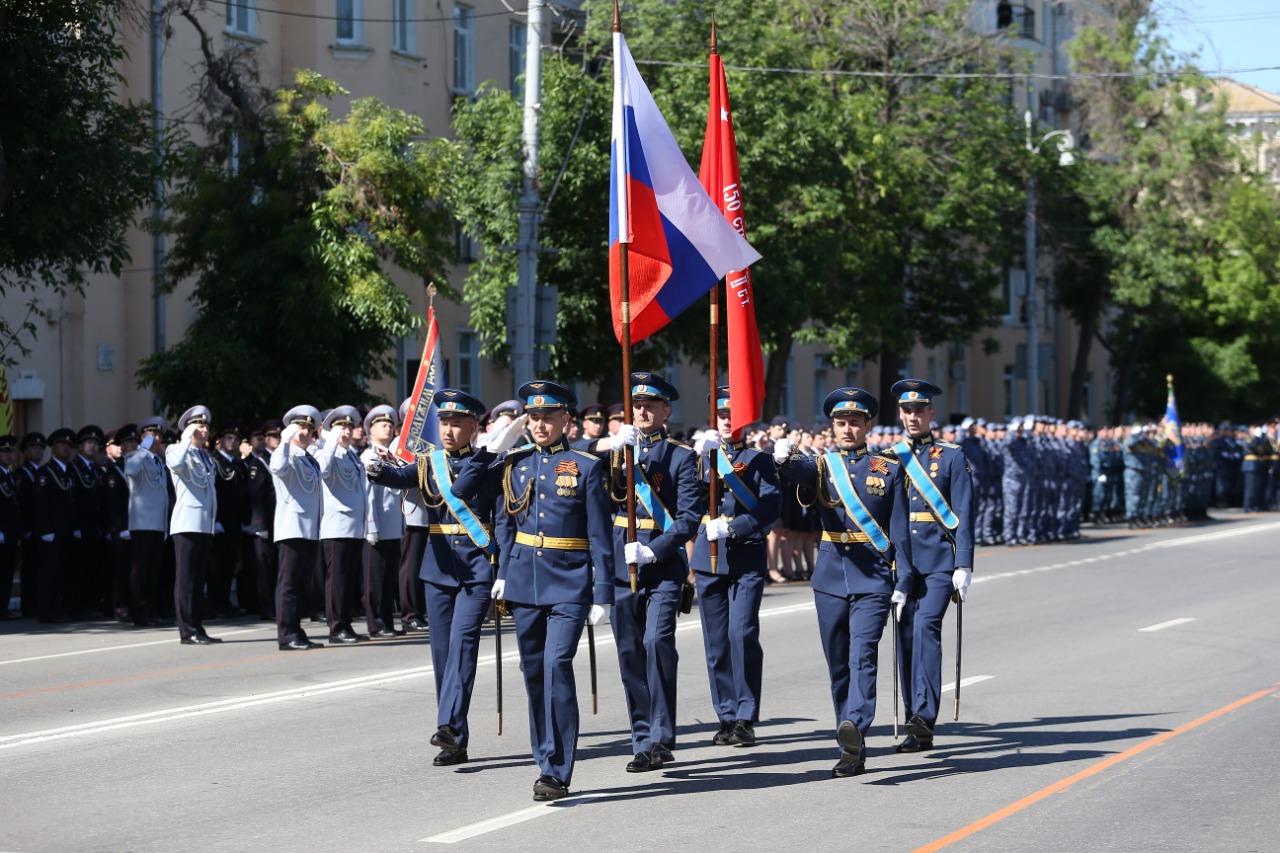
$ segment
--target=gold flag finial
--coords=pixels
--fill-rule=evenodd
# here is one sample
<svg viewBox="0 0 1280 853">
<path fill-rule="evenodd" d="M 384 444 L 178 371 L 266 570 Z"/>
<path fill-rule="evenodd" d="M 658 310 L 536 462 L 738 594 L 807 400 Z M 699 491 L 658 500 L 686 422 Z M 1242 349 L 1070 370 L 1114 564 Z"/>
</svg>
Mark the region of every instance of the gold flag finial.
<svg viewBox="0 0 1280 853">
<path fill-rule="evenodd" d="M 429 308 L 433 306 L 434 299 L 438 291 L 434 282 L 429 282 L 426 288 L 429 301 Z"/>
</svg>

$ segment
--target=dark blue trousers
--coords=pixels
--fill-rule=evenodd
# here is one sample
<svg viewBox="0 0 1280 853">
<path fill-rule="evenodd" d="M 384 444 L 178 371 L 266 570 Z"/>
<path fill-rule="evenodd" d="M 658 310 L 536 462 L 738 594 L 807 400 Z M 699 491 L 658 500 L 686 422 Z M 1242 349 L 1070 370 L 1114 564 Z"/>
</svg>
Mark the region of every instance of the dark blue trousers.
<svg viewBox="0 0 1280 853">
<path fill-rule="evenodd" d="M 900 646 L 899 653 L 900 680 L 906 718 L 919 714 L 933 728 L 939 713 L 942 667 L 942 624 L 953 591 L 952 572 L 943 571 L 917 576 L 904 606 L 899 625 Z"/>
<path fill-rule="evenodd" d="M 468 712 L 476 676 L 482 626 L 490 604 L 489 585 L 473 584 L 450 588 L 426 582 L 426 610 L 431 631 L 430 642 L 438 705 L 437 726 L 449 725 L 459 732 L 458 745 L 465 748 L 469 740 Z"/>
<path fill-rule="evenodd" d="M 508 601 L 516 627 L 516 636 L 529 705 L 529 722 L 532 753 L 542 775 L 552 776 L 568 786 L 571 780 L 579 731 L 579 713 L 573 664 L 574 657 L 585 626 L 590 604 L 574 603 L 539 606 L 519 604 Z"/>
<path fill-rule="evenodd" d="M 674 749 L 678 653 L 676 648 L 675 633 L 681 586 L 679 581 L 664 580 L 646 584 L 633 594 L 627 584 L 615 584 L 615 603 L 612 621 L 621 675 L 631 727 L 633 754 L 649 751 L 657 743 Z"/>
<path fill-rule="evenodd" d="M 759 614 L 765 582 L 763 573 L 751 572 L 736 575 L 699 573 L 696 578 L 712 702 L 718 718 L 723 722 L 740 720 L 754 723 L 759 720 L 762 684 L 763 652 L 760 640 Z"/>
<path fill-rule="evenodd" d="M 878 647 L 890 606 L 890 592 L 837 596 L 815 591 L 815 600 L 821 638 L 828 666 L 837 725 L 844 720 L 853 721 L 865 738 L 875 715 Z"/>
</svg>

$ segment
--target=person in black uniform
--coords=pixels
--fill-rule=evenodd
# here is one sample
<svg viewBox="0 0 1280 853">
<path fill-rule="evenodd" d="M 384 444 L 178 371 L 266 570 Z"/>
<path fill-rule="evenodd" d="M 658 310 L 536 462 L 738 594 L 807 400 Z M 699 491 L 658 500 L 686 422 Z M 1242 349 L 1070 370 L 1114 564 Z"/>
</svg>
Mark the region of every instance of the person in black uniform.
<svg viewBox="0 0 1280 853">
<path fill-rule="evenodd" d="M 263 438 L 261 447 L 257 447 L 244 459 L 247 488 L 249 545 L 246 555 L 252 565 L 252 574 L 257 584 L 257 607 L 260 618 L 266 621 L 276 621 L 275 592 L 278 570 L 278 560 L 272 534 L 276 502 L 275 489 L 269 466 L 271 454 L 279 445 L 283 422 L 277 418 L 265 422 L 261 427 Z"/>
<path fill-rule="evenodd" d="M 75 492 L 75 526 L 71 548 L 71 596 L 67 601 L 79 618 L 87 618 L 96 611 L 111 617 L 111 567 L 106 557 L 108 544 L 105 535 L 106 505 L 103 478 L 95 460 L 106 439 L 101 428 L 95 425 L 87 425 L 76 434 L 78 450 L 71 462 Z"/>
<path fill-rule="evenodd" d="M 0 617 L 8 618 L 10 600 L 15 572 L 17 552 L 22 529 L 21 508 L 18 495 L 19 484 L 12 470 L 17 440 L 14 435 L 1 435 L 0 440 Z"/>
<path fill-rule="evenodd" d="M 75 541 L 76 523 L 76 494 L 71 467 L 76 434 L 68 428 L 61 428 L 50 434 L 49 442 L 52 458 L 41 467 L 35 483 L 33 504 L 34 534 L 39 540 L 39 558 L 38 610 L 40 622 L 46 623 L 62 621 L 67 617 L 66 607 L 71 592 L 73 551 L 71 545 Z"/>
<path fill-rule="evenodd" d="M 763 660 L 759 616 L 768 565 L 767 529 L 780 517 L 782 494 L 774 462 L 767 453 L 748 446 L 732 430 L 730 388 L 726 385 L 717 388 L 717 431 L 709 431 L 695 445 L 703 466 L 719 479 L 718 505 L 704 516 L 693 554 L 711 696 L 719 727 L 711 742 L 715 745 L 749 747 L 756 743 L 754 728 L 759 719 L 762 692 Z M 716 565 L 712 565 L 710 543 L 719 542 Z"/>
<path fill-rule="evenodd" d="M 19 548 L 21 584 L 21 614 L 23 618 L 36 617 L 38 608 L 39 570 L 39 538 L 33 535 L 35 526 L 34 505 L 35 484 L 44 460 L 47 444 L 45 436 L 38 432 L 30 432 L 23 436 L 18 446 L 22 461 L 15 472 L 18 488 L 18 496 L 21 512 L 21 542 Z"/>
<path fill-rule="evenodd" d="M 244 529 L 249 523 L 248 479 L 246 466 L 239 453 L 239 446 L 243 428 L 239 421 L 230 420 L 222 424 L 215 438 L 215 447 L 210 455 L 216 468 L 215 490 L 217 497 L 217 510 L 213 543 L 213 558 L 210 564 L 211 574 L 207 582 L 210 615 L 234 616 L 244 609 L 256 609 L 256 584 L 237 579 L 240 569 L 240 544 Z M 237 604 L 231 602 L 232 585 L 236 586 Z"/>
<path fill-rule="evenodd" d="M 606 436 L 606 408 L 602 404 L 596 403 L 585 407 L 580 411 L 581 425 L 581 435 L 573 444 L 574 449 L 586 452 L 595 452 L 599 441 Z"/>
<path fill-rule="evenodd" d="M 111 556 L 111 601 L 116 622 L 133 623 L 133 616 L 130 609 L 130 581 L 132 565 L 132 544 L 129 523 L 129 484 L 123 466 L 124 455 L 136 449 L 138 441 L 136 424 L 129 423 L 106 433 L 106 462 L 102 469 L 104 494 L 105 530 Z"/>
<path fill-rule="evenodd" d="M 695 535 L 701 514 L 696 457 L 692 451 L 667 437 L 665 426 L 671 411 L 670 401 L 679 400 L 678 390 L 656 373 L 631 373 L 633 424 L 624 424 L 609 438 L 610 486 L 614 515 L 614 635 L 631 727 L 633 759 L 626 765 L 627 772 L 644 772 L 661 769 L 672 757 L 676 732 L 676 697 L 678 656 L 675 639 L 676 620 L 689 567 L 684 545 Z M 624 450 L 627 445 L 635 445 L 635 472 L 636 542 L 628 542 L 627 491 Z M 638 592 L 631 593 L 629 564 L 637 564 Z"/>
<path fill-rule="evenodd" d="M 499 482 L 504 504 L 495 514 L 500 557 L 498 576 L 490 593 L 495 600 L 505 600 L 512 613 L 529 706 L 531 750 L 541 773 L 533 785 L 534 801 L 553 801 L 569 795 L 579 730 L 579 714 L 573 661 L 586 623 L 597 624 L 613 604 L 612 567 L 615 563 L 606 465 L 597 457 L 569 448 L 563 436 L 577 401 L 571 390 L 550 381 L 534 381 L 519 387 L 533 443 L 516 449 L 497 460 L 495 451 L 511 446 L 519 420 L 489 436 L 486 449 L 474 454 L 455 479 L 452 493 L 465 500 L 476 499 Z"/>
</svg>

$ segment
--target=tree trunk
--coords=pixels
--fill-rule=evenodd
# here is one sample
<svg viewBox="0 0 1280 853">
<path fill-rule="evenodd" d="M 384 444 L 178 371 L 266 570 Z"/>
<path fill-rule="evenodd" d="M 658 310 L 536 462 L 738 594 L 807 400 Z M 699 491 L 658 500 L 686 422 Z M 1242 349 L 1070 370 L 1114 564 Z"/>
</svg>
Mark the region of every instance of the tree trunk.
<svg viewBox="0 0 1280 853">
<path fill-rule="evenodd" d="M 766 393 L 761 417 L 767 420 L 779 414 L 783 414 L 790 419 L 794 416 L 791 412 L 781 412 L 781 391 L 786 379 L 787 366 L 793 346 L 792 337 L 786 336 L 779 340 L 777 347 L 769 356 L 767 361 L 765 379 Z"/>
<path fill-rule="evenodd" d="M 1110 415 L 1113 422 L 1119 423 L 1125 414 L 1125 409 L 1128 403 L 1129 390 L 1131 383 L 1138 352 L 1146 335 L 1146 326 L 1140 326 L 1131 336 L 1126 347 L 1124 356 L 1117 375 L 1113 405 Z"/>
<path fill-rule="evenodd" d="M 889 408 L 888 402 L 892 400 L 891 388 L 899 379 L 899 372 L 901 368 L 902 358 L 886 343 L 882 345 L 878 359 L 880 367 L 879 387 L 877 397 L 879 401 L 882 414 Z"/>
<path fill-rule="evenodd" d="M 1084 387 L 1087 377 L 1089 360 L 1093 339 L 1097 324 L 1097 313 L 1091 313 L 1084 321 L 1080 329 L 1075 361 L 1070 381 L 1070 391 L 1067 412 L 1067 419 L 1082 419 L 1084 415 Z"/>
</svg>

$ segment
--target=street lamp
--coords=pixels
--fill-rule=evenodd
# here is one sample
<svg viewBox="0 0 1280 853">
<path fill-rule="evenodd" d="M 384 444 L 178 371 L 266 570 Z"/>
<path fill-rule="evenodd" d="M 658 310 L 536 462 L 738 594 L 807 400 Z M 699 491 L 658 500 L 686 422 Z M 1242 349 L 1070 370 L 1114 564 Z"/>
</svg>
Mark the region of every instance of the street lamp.
<svg viewBox="0 0 1280 853">
<path fill-rule="evenodd" d="M 1038 404 L 1039 361 L 1037 289 L 1036 204 L 1034 177 L 1029 173 L 1026 182 L 1026 222 L 1025 226 L 1027 281 L 1027 412 L 1035 415 Z M 1042 146 L 1054 139 L 1059 152 L 1059 166 L 1070 166 L 1076 161 L 1073 152 L 1075 142 L 1070 130 L 1053 130 L 1033 143 L 1033 113 L 1028 109 L 1024 114 L 1026 133 L 1026 148 L 1033 155 L 1039 154 Z"/>
</svg>

